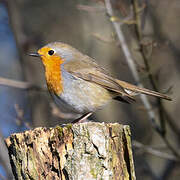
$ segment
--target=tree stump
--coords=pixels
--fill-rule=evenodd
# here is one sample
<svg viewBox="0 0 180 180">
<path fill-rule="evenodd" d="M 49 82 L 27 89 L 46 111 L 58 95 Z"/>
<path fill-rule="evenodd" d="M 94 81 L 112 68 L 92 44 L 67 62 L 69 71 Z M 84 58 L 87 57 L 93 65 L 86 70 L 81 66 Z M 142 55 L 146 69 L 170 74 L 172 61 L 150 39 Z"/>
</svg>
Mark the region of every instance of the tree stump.
<svg viewBox="0 0 180 180">
<path fill-rule="evenodd" d="M 21 133 L 13 134 L 5 140 L 8 150 L 13 173 L 15 178 L 19 180 L 25 179 L 36 180 L 41 179 L 54 180 L 58 179 L 65 180 L 109 180 L 113 179 L 118 180 L 124 180 L 135 179 L 135 173 L 131 145 L 130 130 L 129 126 L 124 126 L 117 123 L 112 124 L 90 122 L 86 123 L 74 124 L 69 124 L 63 127 L 58 126 L 54 128 L 38 128 Z"/>
</svg>

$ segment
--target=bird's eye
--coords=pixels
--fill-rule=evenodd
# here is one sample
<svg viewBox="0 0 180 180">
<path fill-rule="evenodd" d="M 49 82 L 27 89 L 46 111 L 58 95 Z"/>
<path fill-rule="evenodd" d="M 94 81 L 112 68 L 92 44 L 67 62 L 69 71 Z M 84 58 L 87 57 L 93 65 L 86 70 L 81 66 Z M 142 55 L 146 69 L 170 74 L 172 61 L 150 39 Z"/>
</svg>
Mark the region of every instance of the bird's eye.
<svg viewBox="0 0 180 180">
<path fill-rule="evenodd" d="M 49 50 L 48 53 L 49 55 L 53 55 L 54 54 L 54 50 Z"/>
</svg>

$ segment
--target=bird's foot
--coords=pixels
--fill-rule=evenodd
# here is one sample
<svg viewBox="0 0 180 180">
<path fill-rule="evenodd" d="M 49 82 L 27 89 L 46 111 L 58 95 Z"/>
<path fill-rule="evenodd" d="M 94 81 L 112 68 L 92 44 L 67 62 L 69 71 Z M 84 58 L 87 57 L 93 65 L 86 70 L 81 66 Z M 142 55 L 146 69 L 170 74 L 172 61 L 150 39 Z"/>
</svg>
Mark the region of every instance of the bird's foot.
<svg viewBox="0 0 180 180">
<path fill-rule="evenodd" d="M 78 123 L 82 123 L 90 121 L 88 119 L 88 117 L 92 115 L 92 112 L 88 112 L 90 113 L 87 113 L 83 115 L 79 118 L 74 120 L 73 122 L 72 120 L 72 124 Z"/>
</svg>

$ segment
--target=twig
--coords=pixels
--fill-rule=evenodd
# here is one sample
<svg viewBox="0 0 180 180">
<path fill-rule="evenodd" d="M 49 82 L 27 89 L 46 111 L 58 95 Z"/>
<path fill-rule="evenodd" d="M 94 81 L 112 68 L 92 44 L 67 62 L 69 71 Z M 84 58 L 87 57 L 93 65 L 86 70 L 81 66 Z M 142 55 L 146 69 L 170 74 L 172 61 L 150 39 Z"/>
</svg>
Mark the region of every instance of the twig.
<svg viewBox="0 0 180 180">
<path fill-rule="evenodd" d="M 139 142 L 134 140 L 132 143 L 133 146 L 137 148 L 142 148 L 140 149 L 155 156 L 166 159 L 170 160 L 177 161 L 179 162 L 180 160 L 180 159 L 179 159 L 175 156 L 171 154 L 163 152 L 160 151 L 151 147 L 144 145 L 143 144 Z"/>
<path fill-rule="evenodd" d="M 140 83 L 140 78 L 133 59 L 127 44 L 121 29 L 121 27 L 119 23 L 115 21 L 112 21 L 112 23 L 114 27 L 118 38 L 125 56 L 126 58 L 126 60 L 134 78 L 138 86 L 143 87 L 143 85 L 144 84 Z M 173 154 L 179 158 L 180 156 L 178 152 L 172 147 L 165 137 L 165 133 L 164 128 L 165 130 L 165 125 L 164 121 L 165 120 L 161 121 L 161 128 L 159 128 L 159 127 L 155 122 L 156 117 L 152 107 L 148 99 L 145 95 L 141 94 L 140 97 L 146 109 L 149 116 L 149 120 L 150 120 L 153 126 L 158 133 L 163 139 L 166 144 L 173 153 Z M 107 12 L 110 17 L 114 16 L 113 10 L 111 5 L 110 0 L 105 0 L 105 4 Z M 163 116 L 162 109 L 160 109 L 160 116 Z M 145 64 L 148 68 L 149 70 L 149 64 L 145 62 L 147 64 Z M 140 30 L 139 25 L 137 31 L 140 32 Z M 140 38 L 141 38 L 141 34 L 138 33 Z M 161 101 L 158 101 L 160 104 L 161 106 Z M 138 20 L 139 18 L 138 14 L 137 13 Z M 139 23 L 139 19 L 138 21 L 137 24 Z M 151 73 L 150 76 L 152 76 Z M 137 12 L 139 13 L 138 10 Z"/>
<path fill-rule="evenodd" d="M 141 43 L 143 40 L 141 29 L 141 19 L 139 11 L 138 1 L 137 0 L 133 0 L 133 6 L 135 17 L 136 22 L 135 25 L 136 32 L 139 43 L 139 51 L 141 52 L 142 56 L 146 69 L 148 73 L 148 77 L 152 86 L 155 91 L 158 91 L 158 89 L 155 82 L 153 78 L 153 76 L 150 70 L 149 59 L 147 56 L 145 51 L 144 48 L 145 47 L 143 43 Z M 170 125 L 172 121 L 169 115 L 168 117 L 165 109 L 163 106 L 161 99 L 157 99 L 157 105 L 159 113 L 160 121 L 160 129 L 157 131 L 164 141 L 169 148 L 173 153 L 176 156 L 180 158 L 180 155 L 172 145 L 171 145 L 166 137 L 166 123 L 164 114 L 166 114 L 166 118 L 168 118 L 168 121 Z"/>
<path fill-rule="evenodd" d="M 44 91 L 46 90 L 42 88 L 37 86 L 30 83 L 17 80 L 7 79 L 9 78 L 0 77 L 0 85 L 8 86 L 16 88 L 24 89 L 29 90 L 31 89 Z"/>
<path fill-rule="evenodd" d="M 161 136 L 169 149 L 171 150 L 174 155 L 180 159 L 180 155 L 178 151 L 171 145 L 166 136 Z"/>
<path fill-rule="evenodd" d="M 135 22 L 136 20 L 135 27 L 137 28 L 135 28 L 137 36 L 139 43 L 139 51 L 141 52 L 144 63 L 147 71 L 148 77 L 152 86 L 155 91 L 158 91 L 158 89 L 153 79 L 153 76 L 150 70 L 150 67 L 148 62 L 149 60 L 147 56 L 145 51 L 144 50 L 144 45 L 145 44 L 141 43 L 143 39 L 141 31 L 141 17 L 139 12 L 139 8 L 137 0 L 133 0 L 133 6 L 135 17 Z M 162 104 L 161 99 L 157 99 L 158 107 L 158 108 L 160 119 L 161 126 L 160 133 L 163 135 L 161 136 L 165 136 L 166 132 L 165 123 L 164 117 L 162 109 Z"/>
<path fill-rule="evenodd" d="M 97 12 L 104 12 L 105 8 L 101 6 L 97 7 L 93 7 L 93 6 L 78 4 L 80 5 L 77 5 L 77 9 L 89 12 L 94 12 L 92 13 Z"/>
<path fill-rule="evenodd" d="M 120 24 L 118 22 L 112 21 L 112 23 L 114 27 L 116 32 L 121 45 L 123 51 L 126 58 L 126 60 L 134 78 L 138 86 L 143 87 L 142 83 L 140 83 L 140 78 L 136 68 L 136 66 L 133 59 L 129 49 L 127 45 L 126 41 L 122 32 Z M 149 101 L 145 95 L 141 94 L 140 97 L 146 109 L 149 116 L 149 118 L 154 127 L 159 131 L 159 128 L 156 126 L 155 121 L 155 114 L 151 105 L 149 102 Z M 107 12 L 110 17 L 113 16 L 113 10 L 111 5 L 110 0 L 105 0 L 105 4 L 107 11 Z"/>
<path fill-rule="evenodd" d="M 111 43 L 112 44 L 113 43 L 114 45 L 114 39 L 109 37 L 102 36 L 102 35 L 97 33 L 93 33 L 92 36 L 96 38 L 98 40 L 105 43 Z"/>
<path fill-rule="evenodd" d="M 23 89 L 27 89 L 32 86 L 30 83 L 20 81 L 16 80 L 7 79 L 7 78 L 0 77 L 0 85 L 10 86 L 13 87 Z"/>
</svg>

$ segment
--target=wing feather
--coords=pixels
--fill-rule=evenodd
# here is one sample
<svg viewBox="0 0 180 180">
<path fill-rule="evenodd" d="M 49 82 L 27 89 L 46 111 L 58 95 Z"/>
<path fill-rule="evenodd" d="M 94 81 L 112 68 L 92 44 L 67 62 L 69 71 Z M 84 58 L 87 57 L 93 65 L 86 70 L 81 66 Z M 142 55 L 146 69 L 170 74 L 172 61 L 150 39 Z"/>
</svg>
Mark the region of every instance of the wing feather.
<svg viewBox="0 0 180 180">
<path fill-rule="evenodd" d="M 132 100 L 134 100 L 133 96 L 129 95 L 124 89 L 115 79 L 108 75 L 108 74 L 104 69 L 99 66 L 93 61 L 88 62 L 84 61 L 75 60 L 64 64 L 64 66 L 65 70 L 77 77 L 85 80 L 91 82 L 95 83 L 105 88 L 106 89 L 111 91 L 122 96 L 123 97 L 127 97 Z"/>
<path fill-rule="evenodd" d="M 114 78 L 109 75 L 105 69 L 101 67 L 91 58 L 87 56 L 82 56 L 84 57 L 76 57 L 76 59 L 68 62 L 64 64 L 64 66 L 65 70 L 77 77 L 85 80 L 91 82 L 95 83 L 103 87 L 108 90 L 113 92 L 117 94 L 117 96 L 126 97 L 130 99 L 130 100 L 134 100 L 134 96 L 140 93 L 142 93 L 148 95 L 159 97 L 168 100 L 172 100 L 171 98 L 164 94 L 147 89 L 139 87 L 123 81 Z"/>
</svg>

